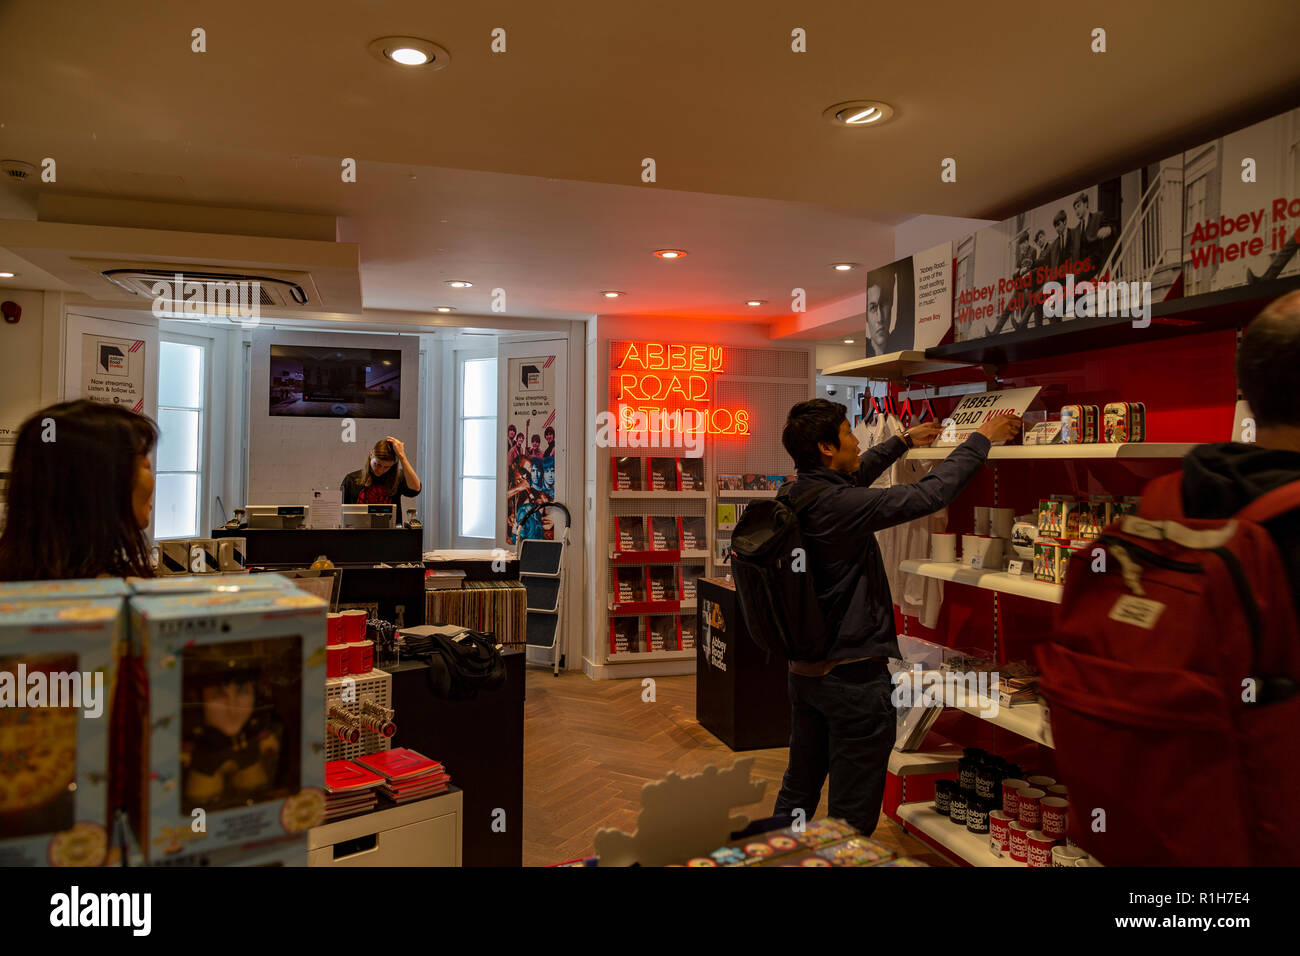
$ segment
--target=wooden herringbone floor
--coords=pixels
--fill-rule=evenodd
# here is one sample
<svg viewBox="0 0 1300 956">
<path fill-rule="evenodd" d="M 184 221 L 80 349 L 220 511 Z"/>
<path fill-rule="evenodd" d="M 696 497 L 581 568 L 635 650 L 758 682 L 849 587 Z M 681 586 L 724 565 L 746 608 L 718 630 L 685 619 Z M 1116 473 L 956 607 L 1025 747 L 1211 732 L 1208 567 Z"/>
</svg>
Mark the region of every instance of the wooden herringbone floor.
<svg viewBox="0 0 1300 956">
<path fill-rule="evenodd" d="M 630 680 L 594 681 L 577 672 L 554 677 L 547 671 L 528 669 L 525 714 L 524 824 L 523 861 L 526 866 L 542 866 L 592 854 L 593 833 L 603 826 L 635 831 L 642 786 L 675 770 L 682 774 L 698 771 L 711 764 L 726 768 L 739 756 L 755 757 L 753 777 L 768 783 L 763 802 L 735 810 L 753 820 L 770 815 L 787 761 L 787 748 L 751 751 L 737 755 L 695 721 L 694 676 L 657 678 L 655 703 L 643 702 L 641 682 Z M 873 838 L 904 854 L 941 866 L 946 862 L 883 816 Z M 827 812 L 824 794 L 819 813 Z"/>
</svg>

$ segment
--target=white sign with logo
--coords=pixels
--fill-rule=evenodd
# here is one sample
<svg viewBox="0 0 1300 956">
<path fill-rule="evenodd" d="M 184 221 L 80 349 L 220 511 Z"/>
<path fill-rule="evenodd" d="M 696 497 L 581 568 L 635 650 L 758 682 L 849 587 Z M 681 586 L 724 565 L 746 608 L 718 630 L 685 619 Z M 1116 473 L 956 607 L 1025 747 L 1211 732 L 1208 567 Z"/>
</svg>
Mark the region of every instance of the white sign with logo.
<svg viewBox="0 0 1300 956">
<path fill-rule="evenodd" d="M 144 412 L 144 403 L 147 348 L 145 341 L 116 338 L 88 333 L 82 333 L 81 397 L 95 402 L 122 406 L 136 413 Z"/>
<path fill-rule="evenodd" d="M 961 444 L 982 425 L 994 416 L 1008 412 L 1022 416 L 1041 390 L 1038 386 L 966 395 L 943 423 L 944 427 L 935 446 L 953 446 Z"/>
</svg>

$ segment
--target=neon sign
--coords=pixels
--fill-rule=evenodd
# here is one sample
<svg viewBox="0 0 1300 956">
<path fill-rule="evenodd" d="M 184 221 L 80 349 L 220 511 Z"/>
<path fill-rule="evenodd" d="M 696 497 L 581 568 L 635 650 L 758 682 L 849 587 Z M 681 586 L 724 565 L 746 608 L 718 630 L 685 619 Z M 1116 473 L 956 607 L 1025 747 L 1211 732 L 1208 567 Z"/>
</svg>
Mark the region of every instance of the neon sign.
<svg viewBox="0 0 1300 956">
<path fill-rule="evenodd" d="M 617 427 L 620 432 L 660 437 L 665 445 L 670 438 L 697 437 L 705 434 L 745 436 L 749 434 L 749 412 L 742 408 L 717 407 L 712 404 L 716 376 L 724 372 L 723 347 L 651 342 L 631 342 L 617 361 L 612 361 L 611 388 Z"/>
</svg>

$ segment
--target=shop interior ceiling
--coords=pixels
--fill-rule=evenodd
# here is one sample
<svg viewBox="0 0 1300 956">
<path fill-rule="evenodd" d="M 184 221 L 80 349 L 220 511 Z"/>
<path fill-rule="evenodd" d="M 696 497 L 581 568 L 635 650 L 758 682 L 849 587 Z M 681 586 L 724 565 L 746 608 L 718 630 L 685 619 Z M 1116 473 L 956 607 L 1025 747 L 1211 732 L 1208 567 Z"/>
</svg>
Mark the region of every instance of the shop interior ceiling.
<svg viewBox="0 0 1300 956">
<path fill-rule="evenodd" d="M 336 241 L 359 247 L 361 299 L 366 309 L 424 312 L 445 304 L 464 316 L 492 316 L 493 289 L 506 290 L 506 315 L 575 320 L 601 314 L 774 323 L 790 316 L 792 288 L 806 289 L 808 308 L 828 310 L 861 293 L 862 272 L 833 273 L 830 262 L 881 263 L 893 259 L 894 226 L 917 215 L 998 218 L 1101 175 L 1124 169 L 1293 105 L 1300 68 L 1291 48 L 1300 25 L 1300 3 L 1262 0 L 1238 10 L 1210 0 L 1153 4 L 1103 0 L 1080 7 L 1031 0 L 796 6 L 784 2 L 617 4 L 594 0 L 566 3 L 432 4 L 419 0 L 115 5 L 92 0 L 12 0 L 0 7 L 0 158 L 57 162 L 57 181 L 2 186 L 0 216 L 32 220 L 39 193 L 313 214 L 337 219 Z M 425 37 L 448 49 L 452 62 L 439 71 L 398 68 L 370 57 L 366 44 L 391 33 Z M 832 103 L 865 96 L 886 101 L 898 114 L 880 129 L 836 129 L 821 114 Z M 861 322 L 840 309 L 837 320 L 795 335 L 824 341 Z M 59 278 L 18 257 L 25 284 L 59 289 Z M 665 263 L 649 253 L 664 246 L 689 250 L 686 260 Z M 957 182 L 940 182 L 942 158 L 957 158 Z M 1107 53 L 1092 53 L 1092 30 L 1106 29 Z M 807 53 L 791 52 L 791 30 L 806 31 Z M 341 182 L 344 157 L 356 159 L 357 182 Z M 641 182 L 644 158 L 656 160 L 656 183 Z M 205 30 L 207 52 L 191 52 L 193 29 Z M 506 52 L 492 53 L 492 30 L 505 29 Z M 0 269 L 15 260 L 11 243 L 0 241 Z M 473 289 L 451 290 L 447 279 L 468 279 Z M 605 288 L 629 293 L 621 300 L 602 299 Z"/>
</svg>

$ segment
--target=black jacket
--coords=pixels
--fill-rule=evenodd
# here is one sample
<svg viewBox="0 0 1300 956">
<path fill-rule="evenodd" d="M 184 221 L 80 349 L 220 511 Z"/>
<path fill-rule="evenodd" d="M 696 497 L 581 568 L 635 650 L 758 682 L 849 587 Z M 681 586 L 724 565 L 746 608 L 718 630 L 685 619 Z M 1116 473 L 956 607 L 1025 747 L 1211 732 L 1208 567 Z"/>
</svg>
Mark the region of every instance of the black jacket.
<svg viewBox="0 0 1300 956">
<path fill-rule="evenodd" d="M 1300 480 L 1300 452 L 1265 448 L 1250 444 L 1234 443 L 1216 443 L 1197 446 L 1184 458 L 1182 487 L 1184 512 L 1191 518 L 1226 519 L 1263 494 L 1289 482 Z M 1300 609 L 1300 509 L 1278 517 L 1266 525 L 1281 553 L 1299 613 Z"/>
<path fill-rule="evenodd" d="M 838 660 L 868 657 L 898 657 L 892 597 L 874 532 L 936 512 L 954 500 L 982 466 L 991 447 L 988 439 L 976 432 L 918 482 L 874 490 L 868 486 L 907 450 L 902 438 L 893 438 L 862 453 L 859 471 L 852 476 L 824 467 L 799 470 L 790 493 L 796 496 L 808 482 L 824 482 L 832 486 L 809 506 L 801 521 L 801 532 L 808 549 L 808 564 L 817 596 L 835 633 L 827 659 Z"/>
</svg>

